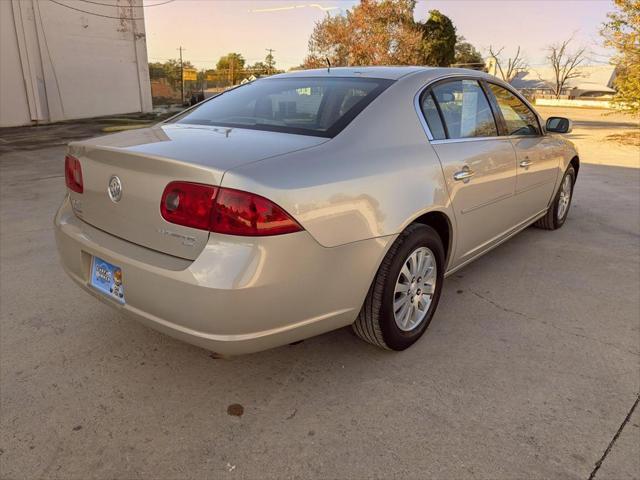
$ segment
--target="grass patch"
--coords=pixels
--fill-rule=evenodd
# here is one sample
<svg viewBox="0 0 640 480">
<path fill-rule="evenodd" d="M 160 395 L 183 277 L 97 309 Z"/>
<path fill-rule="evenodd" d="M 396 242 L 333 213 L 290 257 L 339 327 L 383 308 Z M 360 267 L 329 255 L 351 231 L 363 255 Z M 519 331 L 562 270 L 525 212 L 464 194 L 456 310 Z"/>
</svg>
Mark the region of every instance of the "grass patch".
<svg viewBox="0 0 640 480">
<path fill-rule="evenodd" d="M 146 124 L 126 125 L 122 125 L 110 126 L 102 128 L 102 132 L 109 133 L 124 131 L 145 128 L 153 125 L 150 123 L 144 123 Z"/>
<path fill-rule="evenodd" d="M 607 136 L 606 140 L 618 143 L 618 144 L 630 146 L 640 146 L 640 130 L 634 130 L 628 132 L 613 134 Z"/>
</svg>

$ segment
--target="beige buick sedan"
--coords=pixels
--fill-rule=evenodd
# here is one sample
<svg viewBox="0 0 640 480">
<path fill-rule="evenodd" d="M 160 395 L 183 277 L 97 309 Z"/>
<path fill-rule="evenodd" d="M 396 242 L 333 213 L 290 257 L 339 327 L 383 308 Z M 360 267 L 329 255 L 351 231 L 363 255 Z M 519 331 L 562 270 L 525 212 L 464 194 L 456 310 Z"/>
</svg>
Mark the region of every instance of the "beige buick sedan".
<svg viewBox="0 0 640 480">
<path fill-rule="evenodd" d="M 554 116 L 544 124 L 531 105 L 510 86 L 487 74 L 461 69 L 413 67 L 372 67 L 301 71 L 261 79 L 226 92 L 153 127 L 71 143 L 64 163 L 68 192 L 55 218 L 56 240 L 64 269 L 75 282 L 104 302 L 164 333 L 223 354 L 239 354 L 279 346 L 351 324 L 360 338 L 386 349 L 403 350 L 420 338 L 434 316 L 445 277 L 532 224 L 549 230 L 561 227 L 566 220 L 580 163 L 574 146 L 557 134 L 571 131 L 570 120 Z"/>
</svg>

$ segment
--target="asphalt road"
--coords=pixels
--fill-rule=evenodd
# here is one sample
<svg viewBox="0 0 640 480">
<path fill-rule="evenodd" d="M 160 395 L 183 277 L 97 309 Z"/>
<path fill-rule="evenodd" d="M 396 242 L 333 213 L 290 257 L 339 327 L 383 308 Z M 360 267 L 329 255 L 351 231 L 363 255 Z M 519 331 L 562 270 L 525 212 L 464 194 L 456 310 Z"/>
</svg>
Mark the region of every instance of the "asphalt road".
<svg viewBox="0 0 640 480">
<path fill-rule="evenodd" d="M 64 194 L 63 147 L 33 148 L 4 153 L 0 159 L 0 477 L 5 478 L 105 479 L 110 478 L 372 478 L 515 479 L 564 478 L 628 479 L 640 477 L 640 406 L 632 412 L 640 387 L 640 168 L 584 164 L 580 172 L 572 209 L 564 227 L 556 232 L 528 229 L 446 281 L 441 304 L 429 330 L 419 343 L 403 353 L 385 352 L 359 341 L 347 328 L 260 354 L 217 360 L 206 351 L 168 338 L 125 318 L 75 287 L 59 266 L 53 240 L 52 217 Z"/>
</svg>

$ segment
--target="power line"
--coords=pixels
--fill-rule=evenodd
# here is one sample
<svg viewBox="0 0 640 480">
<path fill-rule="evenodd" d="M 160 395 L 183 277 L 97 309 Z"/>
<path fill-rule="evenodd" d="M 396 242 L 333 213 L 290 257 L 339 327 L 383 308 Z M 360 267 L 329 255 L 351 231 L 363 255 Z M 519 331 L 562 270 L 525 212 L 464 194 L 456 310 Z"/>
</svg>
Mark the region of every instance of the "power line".
<svg viewBox="0 0 640 480">
<path fill-rule="evenodd" d="M 185 61 L 201 63 L 210 63 L 214 64 L 218 62 L 218 60 L 214 60 L 194 59 L 190 58 Z M 248 64 L 260 62 L 263 60 L 257 57 L 252 57 L 250 58 L 245 58 L 245 62 Z M 148 59 L 159 60 L 163 60 L 167 61 L 169 60 L 173 60 L 173 58 L 165 57 L 155 57 L 149 56 Z M 290 63 L 295 63 L 300 61 L 300 59 L 286 58 L 281 59 Z"/>
<path fill-rule="evenodd" d="M 108 7 L 113 7 L 118 8 L 122 7 L 127 8 L 146 8 L 158 6 L 163 5 L 173 2 L 177 0 L 166 0 L 162 2 L 150 5 L 123 5 L 113 4 L 98 2 L 91 0 L 78 0 L 83 2 Z"/>
<path fill-rule="evenodd" d="M 123 17 L 104 15 L 80 9 L 61 3 L 56 0 L 48 0 L 51 2 L 61 6 L 80 12 L 90 15 L 106 18 L 114 19 L 119 20 L 144 20 L 144 17 L 140 17 L 136 18 L 123 16 Z"/>
</svg>

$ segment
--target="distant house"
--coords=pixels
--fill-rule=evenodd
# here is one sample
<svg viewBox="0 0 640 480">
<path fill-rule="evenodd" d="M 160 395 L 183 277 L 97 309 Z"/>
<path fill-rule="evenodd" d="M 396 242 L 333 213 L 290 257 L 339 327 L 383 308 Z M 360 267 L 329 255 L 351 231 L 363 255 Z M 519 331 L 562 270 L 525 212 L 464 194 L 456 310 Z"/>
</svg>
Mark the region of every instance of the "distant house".
<svg viewBox="0 0 640 480">
<path fill-rule="evenodd" d="M 590 65 L 579 67 L 580 76 L 569 80 L 561 93 L 562 97 L 570 99 L 583 99 L 596 98 L 609 99 L 615 92 L 613 87 L 616 73 L 615 66 L 609 65 Z M 531 67 L 525 72 L 521 73 L 510 83 L 516 88 L 529 96 L 536 97 L 552 95 L 555 84 L 555 75 L 552 67 Z"/>
</svg>

